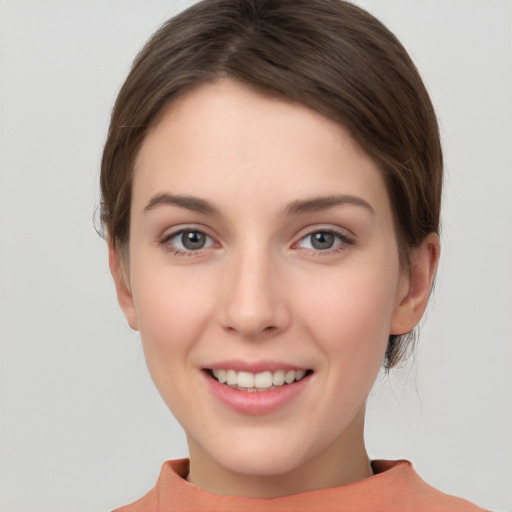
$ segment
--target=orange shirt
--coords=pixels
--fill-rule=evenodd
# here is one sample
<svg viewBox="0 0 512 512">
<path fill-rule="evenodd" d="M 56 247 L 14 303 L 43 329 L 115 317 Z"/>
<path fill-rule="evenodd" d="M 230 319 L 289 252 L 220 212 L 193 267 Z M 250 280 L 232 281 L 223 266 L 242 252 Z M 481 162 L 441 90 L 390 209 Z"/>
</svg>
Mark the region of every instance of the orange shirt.
<svg viewBox="0 0 512 512">
<path fill-rule="evenodd" d="M 282 512 L 286 511 L 303 512 L 342 512 L 476 512 L 484 510 L 465 500 L 440 492 L 429 485 L 418 476 L 410 462 L 404 460 L 394 461 L 372 461 L 374 476 L 353 484 L 335 488 L 313 491 L 285 497 L 270 499 L 257 499 L 214 495 L 203 491 L 185 480 L 189 466 L 188 458 L 164 463 L 158 480 L 154 488 L 141 499 L 130 505 L 120 508 L 113 512 L 222 512 L 226 511 L 269 512 Z"/>
</svg>

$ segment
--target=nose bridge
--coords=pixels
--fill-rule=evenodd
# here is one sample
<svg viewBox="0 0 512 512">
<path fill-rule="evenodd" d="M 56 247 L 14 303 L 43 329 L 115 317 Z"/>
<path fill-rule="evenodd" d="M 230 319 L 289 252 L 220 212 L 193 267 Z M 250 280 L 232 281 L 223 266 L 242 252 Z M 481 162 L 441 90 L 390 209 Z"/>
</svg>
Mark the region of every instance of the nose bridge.
<svg viewBox="0 0 512 512">
<path fill-rule="evenodd" d="M 236 331 L 245 336 L 253 337 L 261 334 L 281 331 L 286 327 L 288 319 L 287 310 L 284 299 L 278 288 L 279 274 L 278 262 L 270 249 L 263 244 L 253 243 L 245 244 L 239 248 L 232 251 L 226 270 L 224 299 L 221 316 L 221 322 L 225 328 Z"/>
</svg>

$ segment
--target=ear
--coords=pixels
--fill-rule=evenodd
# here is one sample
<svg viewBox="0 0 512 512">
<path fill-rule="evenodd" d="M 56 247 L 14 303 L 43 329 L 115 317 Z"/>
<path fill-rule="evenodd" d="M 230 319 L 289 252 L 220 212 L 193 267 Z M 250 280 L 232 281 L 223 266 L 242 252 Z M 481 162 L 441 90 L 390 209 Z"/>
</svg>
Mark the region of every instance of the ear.
<svg viewBox="0 0 512 512">
<path fill-rule="evenodd" d="M 120 256 L 119 251 L 111 242 L 108 243 L 109 251 L 109 266 L 115 285 L 119 304 L 127 320 L 130 327 L 135 330 L 138 330 L 137 316 L 129 281 L 128 262 Z"/>
<path fill-rule="evenodd" d="M 435 233 L 430 233 L 425 239 L 419 248 L 414 250 L 411 257 L 410 268 L 409 274 L 404 274 L 404 279 L 403 283 L 400 287 L 398 302 L 393 313 L 391 324 L 391 330 L 390 334 L 400 335 L 410 332 L 419 322 L 425 310 L 428 301 L 436 271 L 440 253 L 439 236 Z"/>
</svg>

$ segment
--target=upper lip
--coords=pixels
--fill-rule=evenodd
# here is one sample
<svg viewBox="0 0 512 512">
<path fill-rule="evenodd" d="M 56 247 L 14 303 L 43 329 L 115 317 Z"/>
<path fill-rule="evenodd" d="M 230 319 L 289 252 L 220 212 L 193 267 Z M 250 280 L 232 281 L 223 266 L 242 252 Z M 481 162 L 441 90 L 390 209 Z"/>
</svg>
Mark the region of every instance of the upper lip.
<svg viewBox="0 0 512 512">
<path fill-rule="evenodd" d="M 231 369 L 231 370 L 248 372 L 256 374 L 266 371 L 287 370 L 308 370 L 308 367 L 272 360 L 248 361 L 237 359 L 232 359 L 230 360 L 226 360 L 215 362 L 205 366 L 204 369 L 218 370 L 222 369 L 226 370 Z"/>
</svg>

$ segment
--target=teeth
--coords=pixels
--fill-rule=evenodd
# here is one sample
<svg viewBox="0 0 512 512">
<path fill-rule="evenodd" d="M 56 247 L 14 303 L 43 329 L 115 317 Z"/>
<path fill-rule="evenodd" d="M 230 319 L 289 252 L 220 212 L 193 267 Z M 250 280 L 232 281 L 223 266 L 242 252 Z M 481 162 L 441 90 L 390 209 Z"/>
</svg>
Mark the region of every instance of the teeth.
<svg viewBox="0 0 512 512">
<path fill-rule="evenodd" d="M 239 387 L 250 388 L 254 387 L 255 379 L 255 375 L 251 373 L 247 372 L 238 372 L 237 381 L 238 388 Z"/>
<path fill-rule="evenodd" d="M 260 373 L 259 373 L 254 376 L 254 386 L 258 388 L 270 388 L 272 385 L 272 372 L 268 371 Z"/>
<path fill-rule="evenodd" d="M 302 369 L 297 371 L 296 370 L 295 379 L 296 381 L 300 380 L 305 376 L 306 372 L 306 370 Z"/>
<path fill-rule="evenodd" d="M 233 370 L 227 370 L 226 373 L 226 381 L 228 385 L 238 385 L 237 374 L 237 372 Z"/>
<path fill-rule="evenodd" d="M 266 390 L 301 380 L 306 375 L 306 370 L 277 370 L 273 372 L 267 371 L 255 374 L 243 371 L 238 372 L 231 369 L 216 369 L 211 371 L 215 378 L 221 383 L 249 391 Z"/>
<path fill-rule="evenodd" d="M 273 385 L 280 386 L 284 384 L 285 378 L 285 371 L 283 370 L 278 370 L 272 373 L 272 381 Z"/>
<path fill-rule="evenodd" d="M 291 370 L 289 370 L 285 375 L 285 381 L 287 384 L 291 384 L 295 379 L 295 371 Z"/>
<path fill-rule="evenodd" d="M 221 370 L 212 370 L 212 372 L 215 378 L 221 383 L 225 383 L 227 379 L 226 372 L 226 370 Z"/>
</svg>

